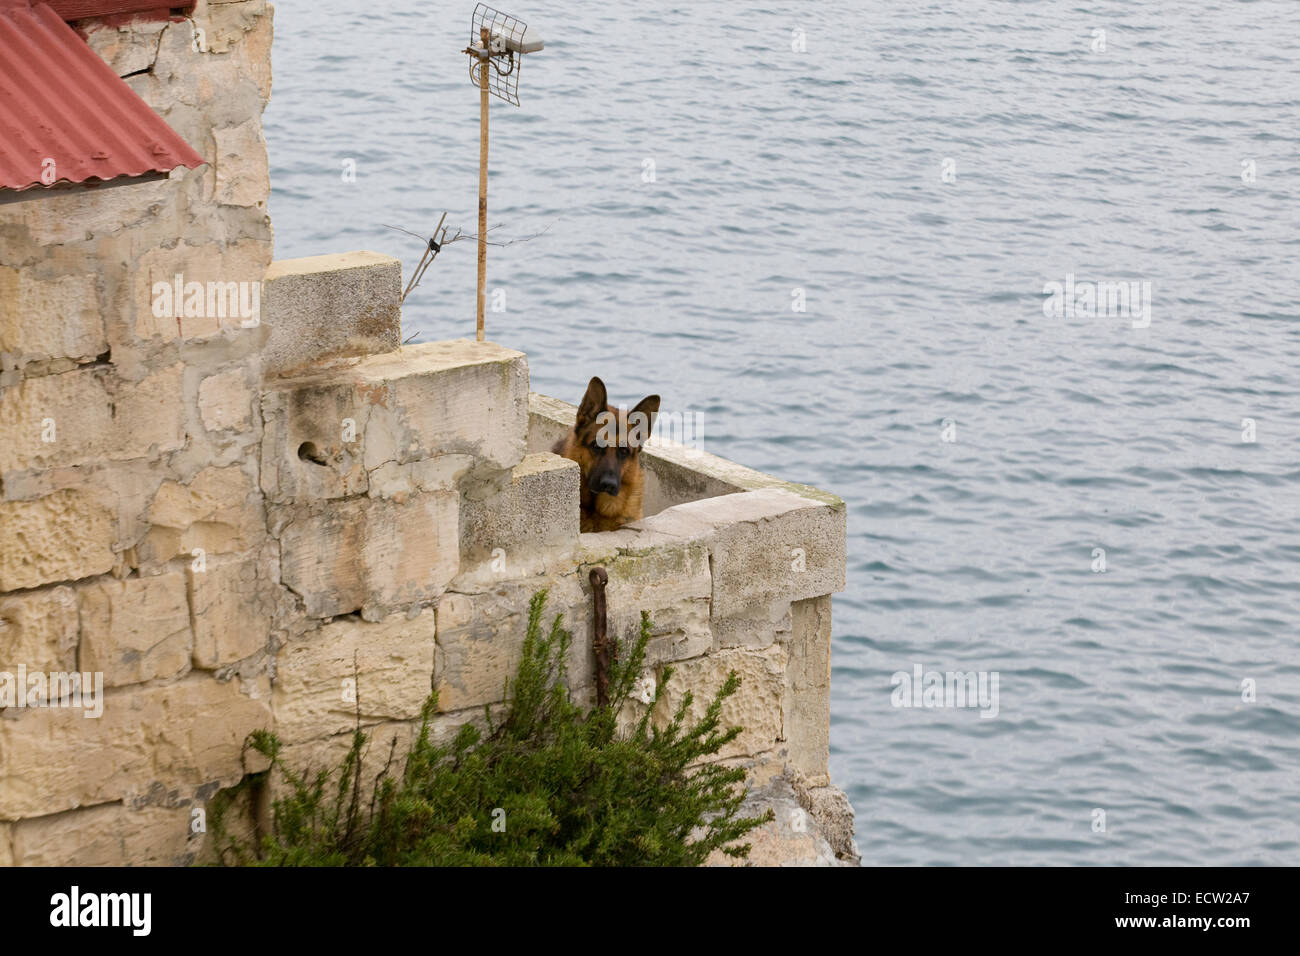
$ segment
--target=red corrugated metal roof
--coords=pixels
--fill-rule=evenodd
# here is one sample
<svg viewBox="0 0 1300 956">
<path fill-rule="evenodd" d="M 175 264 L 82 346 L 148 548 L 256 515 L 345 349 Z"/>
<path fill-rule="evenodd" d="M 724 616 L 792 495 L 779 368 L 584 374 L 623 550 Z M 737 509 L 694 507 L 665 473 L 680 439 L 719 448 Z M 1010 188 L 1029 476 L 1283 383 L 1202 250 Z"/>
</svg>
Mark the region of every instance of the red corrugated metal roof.
<svg viewBox="0 0 1300 956">
<path fill-rule="evenodd" d="M 18 190 L 67 183 L 89 183 L 168 172 L 181 165 L 192 169 L 205 161 L 160 117 L 45 3 L 32 7 L 0 1 L 0 189 Z M 45 172 L 53 160 L 52 173 Z"/>
</svg>

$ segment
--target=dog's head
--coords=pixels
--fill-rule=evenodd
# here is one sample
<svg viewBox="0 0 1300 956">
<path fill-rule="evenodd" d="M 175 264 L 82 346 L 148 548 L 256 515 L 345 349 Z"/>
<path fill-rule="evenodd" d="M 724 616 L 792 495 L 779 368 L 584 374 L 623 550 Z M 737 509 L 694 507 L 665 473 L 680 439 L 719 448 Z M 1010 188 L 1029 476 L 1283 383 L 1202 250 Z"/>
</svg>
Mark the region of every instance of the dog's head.
<svg viewBox="0 0 1300 956">
<path fill-rule="evenodd" d="M 629 412 L 608 405 L 606 388 L 600 378 L 593 376 L 577 412 L 573 436 L 572 457 L 579 462 L 588 490 L 594 494 L 618 495 L 626 469 L 636 463 L 641 449 L 650 436 L 660 406 L 660 396 L 651 395 L 643 399 Z"/>
</svg>

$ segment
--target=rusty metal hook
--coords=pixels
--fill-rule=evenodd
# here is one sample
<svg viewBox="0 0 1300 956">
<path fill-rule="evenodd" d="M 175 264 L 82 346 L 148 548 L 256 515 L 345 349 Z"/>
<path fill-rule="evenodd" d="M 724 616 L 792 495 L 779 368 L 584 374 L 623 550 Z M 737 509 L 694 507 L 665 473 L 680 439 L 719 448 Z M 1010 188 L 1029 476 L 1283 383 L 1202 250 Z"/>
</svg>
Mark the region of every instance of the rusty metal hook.
<svg viewBox="0 0 1300 956">
<path fill-rule="evenodd" d="M 593 649 L 595 656 L 595 675 L 598 707 L 608 706 L 609 669 L 613 654 L 613 644 L 607 637 L 607 610 L 605 589 L 608 582 L 608 575 L 605 567 L 597 566 L 591 570 L 589 577 L 593 590 L 594 619 L 593 628 Z"/>
</svg>

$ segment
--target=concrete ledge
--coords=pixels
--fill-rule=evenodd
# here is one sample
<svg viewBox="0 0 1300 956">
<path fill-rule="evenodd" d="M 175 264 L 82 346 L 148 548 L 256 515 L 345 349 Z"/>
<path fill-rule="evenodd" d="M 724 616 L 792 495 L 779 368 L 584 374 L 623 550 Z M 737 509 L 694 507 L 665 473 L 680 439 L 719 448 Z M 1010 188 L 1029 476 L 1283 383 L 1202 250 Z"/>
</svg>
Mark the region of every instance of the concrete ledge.
<svg viewBox="0 0 1300 956">
<path fill-rule="evenodd" d="M 262 321 L 269 326 L 270 335 L 263 352 L 263 371 L 268 376 L 282 375 L 325 360 L 393 351 L 400 346 L 401 261 L 368 250 L 271 262 L 263 284 Z"/>
</svg>

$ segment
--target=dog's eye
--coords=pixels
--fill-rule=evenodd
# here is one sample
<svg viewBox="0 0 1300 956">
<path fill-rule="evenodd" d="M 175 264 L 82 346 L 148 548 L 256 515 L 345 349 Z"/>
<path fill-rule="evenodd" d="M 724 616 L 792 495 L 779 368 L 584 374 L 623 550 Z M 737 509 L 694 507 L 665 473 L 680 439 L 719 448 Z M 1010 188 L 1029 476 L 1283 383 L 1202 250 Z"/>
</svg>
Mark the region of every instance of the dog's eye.
<svg viewBox="0 0 1300 956">
<path fill-rule="evenodd" d="M 621 446 L 618 450 L 617 454 L 620 459 L 624 459 L 628 457 L 630 453 L 629 447 Z"/>
</svg>

